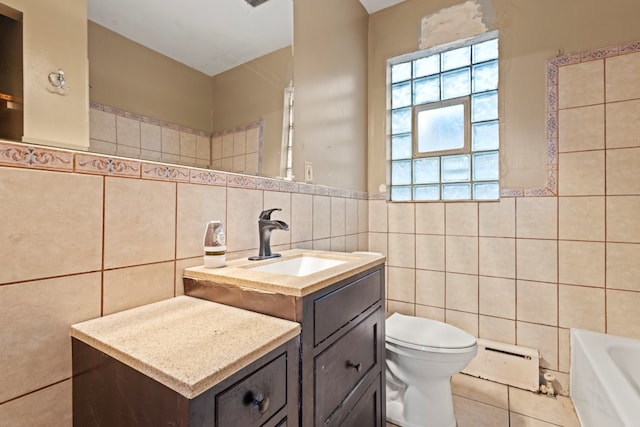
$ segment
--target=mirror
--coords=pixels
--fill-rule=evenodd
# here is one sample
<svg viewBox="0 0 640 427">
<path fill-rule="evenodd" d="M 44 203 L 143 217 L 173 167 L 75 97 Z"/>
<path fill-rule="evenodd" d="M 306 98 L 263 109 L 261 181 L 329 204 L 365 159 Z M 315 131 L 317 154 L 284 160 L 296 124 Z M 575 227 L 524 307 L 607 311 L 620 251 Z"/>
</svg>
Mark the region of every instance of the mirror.
<svg viewBox="0 0 640 427">
<path fill-rule="evenodd" d="M 293 36 L 293 0 L 269 0 L 255 7 L 242 0 L 187 0 L 181 3 L 170 0 L 139 0 L 133 3 L 127 0 L 88 0 L 88 29 L 90 121 L 91 151 L 121 156 L 271 177 L 280 176 L 281 151 L 285 112 L 285 91 L 293 82 L 292 40 Z"/>
</svg>

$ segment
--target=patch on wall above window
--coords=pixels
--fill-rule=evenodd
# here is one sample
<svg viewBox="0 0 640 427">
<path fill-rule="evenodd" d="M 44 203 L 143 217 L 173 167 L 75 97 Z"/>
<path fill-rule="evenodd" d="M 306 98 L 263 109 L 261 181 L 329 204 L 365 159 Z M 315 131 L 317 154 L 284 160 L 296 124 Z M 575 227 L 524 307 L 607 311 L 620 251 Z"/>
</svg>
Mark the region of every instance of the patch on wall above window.
<svg viewBox="0 0 640 427">
<path fill-rule="evenodd" d="M 423 17 L 421 21 L 421 33 L 419 49 L 422 50 L 444 45 L 454 40 L 462 40 L 480 35 L 486 33 L 488 29 L 485 22 L 494 20 L 493 13 L 489 8 L 482 5 L 480 0 L 469 0 L 462 4 L 452 6 L 441 10 L 433 14 Z"/>
</svg>

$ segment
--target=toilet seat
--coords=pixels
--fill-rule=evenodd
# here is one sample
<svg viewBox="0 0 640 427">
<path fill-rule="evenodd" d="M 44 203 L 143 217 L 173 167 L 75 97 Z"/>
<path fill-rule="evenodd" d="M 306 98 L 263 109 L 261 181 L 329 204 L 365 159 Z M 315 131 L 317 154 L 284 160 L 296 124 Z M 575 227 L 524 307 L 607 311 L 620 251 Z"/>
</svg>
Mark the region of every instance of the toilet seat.
<svg viewBox="0 0 640 427">
<path fill-rule="evenodd" d="M 410 316 L 403 315 L 399 313 L 395 313 L 386 319 L 385 325 L 387 342 L 399 346 L 415 350 L 436 353 L 466 353 L 475 348 L 477 344 L 476 338 L 472 335 L 454 326 L 434 320 Z"/>
</svg>

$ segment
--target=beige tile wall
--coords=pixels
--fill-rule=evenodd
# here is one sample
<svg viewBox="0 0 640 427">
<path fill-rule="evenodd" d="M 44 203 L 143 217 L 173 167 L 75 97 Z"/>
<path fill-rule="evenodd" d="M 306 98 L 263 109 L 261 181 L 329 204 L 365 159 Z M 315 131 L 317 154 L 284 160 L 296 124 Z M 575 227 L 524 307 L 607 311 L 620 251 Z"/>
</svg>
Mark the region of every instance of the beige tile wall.
<svg viewBox="0 0 640 427">
<path fill-rule="evenodd" d="M 256 176 L 261 174 L 261 153 L 263 142 L 263 122 L 260 121 L 243 126 L 214 133 L 204 132 L 132 113 L 96 103 L 91 103 L 90 114 L 90 151 L 104 154 L 197 167 L 208 168 Z"/>
<path fill-rule="evenodd" d="M 351 251 L 368 249 L 368 204 L 366 194 L 323 187 L 196 169 L 35 147 L 0 141 L 0 232 L 2 268 L 0 276 L 0 426 L 71 426 L 71 355 L 69 326 L 74 323 L 182 294 L 181 272 L 184 268 L 201 264 L 202 235 L 207 220 L 221 220 L 226 225 L 229 259 L 258 253 L 257 219 L 261 209 L 278 207 L 283 209 L 272 216 L 290 224 L 290 232 L 275 231 L 272 237 L 273 249 L 280 250 L 301 247 Z"/>
<path fill-rule="evenodd" d="M 558 195 L 549 197 L 511 197 L 488 203 L 388 203 L 383 200 L 370 200 L 370 250 L 380 251 L 388 255 L 388 310 L 448 321 L 480 337 L 538 348 L 542 357 L 541 366 L 557 374 L 563 394 L 568 392 L 569 354 L 569 328 L 578 328 L 640 338 L 640 288 L 638 284 L 640 245 L 640 95 L 640 53 L 616 47 L 605 55 L 585 54 L 569 58 L 557 68 L 557 86 L 550 90 L 550 111 L 557 107 L 558 128 L 549 132 L 558 136 L 559 165 Z"/>
<path fill-rule="evenodd" d="M 263 142 L 263 122 L 257 122 L 240 127 L 219 132 L 212 134 L 211 143 L 211 167 L 214 169 L 252 175 L 261 175 L 261 154 Z"/>
<path fill-rule="evenodd" d="M 211 134 L 158 120 L 96 103 L 91 103 L 89 112 L 90 126 L 90 150 L 93 152 L 130 158 L 150 160 L 199 167 L 209 167 L 211 163 Z"/>
</svg>

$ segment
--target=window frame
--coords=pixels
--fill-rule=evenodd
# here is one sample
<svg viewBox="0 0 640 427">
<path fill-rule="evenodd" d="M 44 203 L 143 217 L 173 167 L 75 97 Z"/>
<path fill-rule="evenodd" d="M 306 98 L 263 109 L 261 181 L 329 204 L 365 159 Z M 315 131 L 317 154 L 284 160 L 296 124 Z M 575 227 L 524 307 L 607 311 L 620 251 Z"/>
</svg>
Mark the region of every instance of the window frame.
<svg viewBox="0 0 640 427">
<path fill-rule="evenodd" d="M 444 155 L 457 154 L 467 154 L 471 148 L 470 136 L 471 122 L 471 101 L 470 96 L 466 96 L 456 98 L 448 99 L 426 104 L 422 104 L 413 106 L 412 143 L 413 158 L 439 157 Z M 462 105 L 464 108 L 464 136 L 463 134 L 464 142 L 462 148 L 457 148 L 445 150 L 437 150 L 425 152 L 418 151 L 419 141 L 418 114 L 423 111 L 433 110 L 456 105 Z"/>
</svg>

